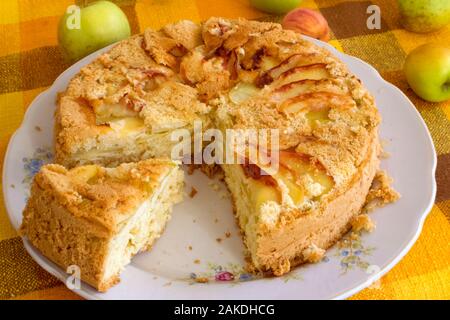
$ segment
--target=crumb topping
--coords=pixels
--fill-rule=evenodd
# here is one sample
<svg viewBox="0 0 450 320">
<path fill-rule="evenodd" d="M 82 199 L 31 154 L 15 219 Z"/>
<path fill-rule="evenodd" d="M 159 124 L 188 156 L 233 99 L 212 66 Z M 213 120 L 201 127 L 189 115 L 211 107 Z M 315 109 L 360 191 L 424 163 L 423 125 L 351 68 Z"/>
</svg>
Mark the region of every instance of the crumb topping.
<svg viewBox="0 0 450 320">
<path fill-rule="evenodd" d="M 314 244 L 311 244 L 308 248 L 303 251 L 302 254 L 305 260 L 305 261 L 309 262 L 314 263 L 320 262 L 324 256 L 325 252 L 325 250 L 318 247 Z"/>
<path fill-rule="evenodd" d="M 190 190 L 189 196 L 190 198 L 194 198 L 195 196 L 198 192 L 196 188 L 192 187 L 191 188 L 191 192 Z"/>
<path fill-rule="evenodd" d="M 54 193 L 59 203 L 76 217 L 86 219 L 103 228 L 109 233 L 115 233 L 121 222 L 126 220 L 142 202 L 146 200 L 164 177 L 177 165 L 171 161 L 167 160 L 146 160 L 141 162 L 123 164 L 113 169 L 105 168 L 95 165 L 80 166 L 70 170 L 56 164 L 45 165 L 35 177 L 34 186 Z"/>
<path fill-rule="evenodd" d="M 372 183 L 372 185 L 367 196 L 366 201 L 364 208 L 365 211 L 369 212 L 373 210 L 378 207 L 381 207 L 387 204 L 392 203 L 396 201 L 400 198 L 400 194 L 392 187 L 393 179 L 383 170 L 379 170 L 376 174 Z"/>
<path fill-rule="evenodd" d="M 361 214 L 357 216 L 351 221 L 352 229 L 355 232 L 363 231 L 372 232 L 375 228 L 375 224 L 370 218 L 367 214 Z"/>
</svg>

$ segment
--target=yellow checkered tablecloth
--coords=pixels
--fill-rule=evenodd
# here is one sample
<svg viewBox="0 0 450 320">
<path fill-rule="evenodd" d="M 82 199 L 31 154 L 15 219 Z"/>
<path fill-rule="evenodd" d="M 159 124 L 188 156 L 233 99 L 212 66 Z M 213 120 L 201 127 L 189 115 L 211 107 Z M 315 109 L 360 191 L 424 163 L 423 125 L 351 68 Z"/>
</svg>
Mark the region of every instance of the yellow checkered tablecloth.
<svg viewBox="0 0 450 320">
<path fill-rule="evenodd" d="M 410 252 L 395 268 L 382 278 L 380 288 L 366 289 L 354 296 L 353 299 L 450 299 L 450 101 L 439 104 L 427 103 L 416 97 L 408 87 L 401 69 L 407 54 L 420 44 L 433 41 L 450 43 L 450 27 L 436 33 L 423 35 L 406 32 L 399 24 L 398 12 L 395 0 L 304 0 L 302 6 L 320 10 L 328 21 L 332 31 L 332 44 L 340 50 L 363 59 L 379 70 L 383 77 L 400 88 L 411 98 L 430 129 L 438 154 L 438 167 L 436 176 L 438 184 L 436 203 L 427 219 L 421 236 Z M 63 0 L 1 0 L 0 5 L 0 162 L 3 167 L 4 153 L 11 135 L 20 125 L 24 112 L 35 96 L 50 86 L 56 77 L 67 68 L 57 44 L 57 25 L 59 18 L 70 4 L 85 1 Z M 10 225 L 3 203 L 0 197 L 0 299 L 75 299 L 80 298 L 36 264 L 26 252 L 15 230 Z M 142 32 L 147 27 L 158 28 L 167 23 L 182 19 L 189 19 L 199 22 L 211 16 L 240 17 L 255 19 L 278 19 L 251 8 L 246 0 L 116 0 L 127 15 L 134 33 Z M 372 3 L 378 5 L 382 12 L 382 30 L 370 30 L 366 27 L 367 9 Z"/>
</svg>

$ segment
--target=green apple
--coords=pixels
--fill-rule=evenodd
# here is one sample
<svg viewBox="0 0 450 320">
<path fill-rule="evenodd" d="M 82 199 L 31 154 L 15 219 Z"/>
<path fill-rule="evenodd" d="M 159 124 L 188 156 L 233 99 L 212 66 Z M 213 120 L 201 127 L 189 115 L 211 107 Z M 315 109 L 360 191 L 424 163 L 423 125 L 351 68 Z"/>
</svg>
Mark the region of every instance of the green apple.
<svg viewBox="0 0 450 320">
<path fill-rule="evenodd" d="M 101 48 L 130 36 L 130 27 L 126 16 L 122 10 L 112 2 L 106 1 L 91 2 L 91 4 L 78 10 L 76 6 L 71 6 L 60 21 L 58 32 L 58 40 L 66 55 L 70 60 L 75 61 Z"/>
<path fill-rule="evenodd" d="M 413 32 L 424 33 L 435 31 L 445 26 L 450 23 L 450 0 L 398 0 L 401 16 L 403 26 L 408 30 Z"/>
<path fill-rule="evenodd" d="M 404 67 L 406 78 L 410 86 L 416 94 L 425 100 L 432 102 L 442 102 L 450 99 L 450 46 L 437 44 L 427 44 L 417 48 L 410 53 L 406 60 Z"/>
<path fill-rule="evenodd" d="M 286 13 L 295 8 L 298 7 L 302 0 L 250 0 L 250 3 L 256 8 L 269 13 L 278 14 L 282 14 Z"/>
</svg>

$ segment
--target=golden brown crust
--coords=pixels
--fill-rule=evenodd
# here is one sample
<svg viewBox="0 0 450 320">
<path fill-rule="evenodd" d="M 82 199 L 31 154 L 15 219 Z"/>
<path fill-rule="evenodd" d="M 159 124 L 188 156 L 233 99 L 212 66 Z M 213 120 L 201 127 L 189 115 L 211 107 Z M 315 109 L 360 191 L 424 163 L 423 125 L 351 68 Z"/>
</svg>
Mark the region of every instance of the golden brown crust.
<svg viewBox="0 0 450 320">
<path fill-rule="evenodd" d="M 158 64 L 166 66 L 172 68 L 176 68 L 177 64 L 177 57 L 170 52 L 177 49 L 181 51 L 183 49 L 179 47 L 182 45 L 175 40 L 165 35 L 161 32 L 158 32 L 150 29 L 146 29 L 144 33 L 144 46 L 145 50 L 149 53 L 150 57 Z"/>
<path fill-rule="evenodd" d="M 147 104 L 140 113 L 147 127 L 153 132 L 165 131 L 191 125 L 193 121 L 203 119 L 199 117 L 199 113 L 206 114 L 211 110 L 208 106 L 198 100 L 196 90 L 193 88 L 184 84 L 176 82 L 166 82 L 153 92 L 146 97 Z"/>
<path fill-rule="evenodd" d="M 191 50 L 198 46 L 202 45 L 201 29 L 200 25 L 188 20 L 183 20 L 173 24 L 169 24 L 163 27 L 162 30 L 166 35 L 182 45 L 188 50 Z"/>
</svg>

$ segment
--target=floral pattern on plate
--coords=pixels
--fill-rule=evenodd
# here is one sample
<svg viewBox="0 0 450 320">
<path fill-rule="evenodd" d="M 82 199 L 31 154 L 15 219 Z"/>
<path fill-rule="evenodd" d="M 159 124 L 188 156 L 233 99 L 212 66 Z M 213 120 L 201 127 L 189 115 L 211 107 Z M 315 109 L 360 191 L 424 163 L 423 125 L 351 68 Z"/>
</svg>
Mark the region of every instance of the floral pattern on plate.
<svg viewBox="0 0 450 320">
<path fill-rule="evenodd" d="M 236 264 L 230 263 L 225 266 L 213 263 L 207 263 L 207 271 L 197 273 L 191 272 L 187 280 L 192 284 L 199 283 L 221 282 L 225 282 L 235 284 L 252 280 L 260 279 L 264 277 L 264 274 L 254 274 L 247 272 L 243 266 Z"/>
<path fill-rule="evenodd" d="M 50 147 L 42 147 L 35 149 L 31 157 L 25 157 L 22 159 L 24 172 L 24 177 L 22 183 L 24 187 L 25 195 L 25 201 L 27 201 L 29 196 L 30 189 L 30 185 L 32 181 L 34 176 L 39 172 L 40 168 L 44 165 L 52 162 L 53 158 L 53 154 Z"/>
<path fill-rule="evenodd" d="M 194 272 L 190 273 L 189 278 L 183 280 L 188 280 L 192 284 L 199 283 L 203 283 L 222 282 L 226 283 L 237 284 L 248 281 L 260 279 L 270 279 L 275 277 L 270 277 L 266 276 L 262 273 L 255 273 L 257 274 L 249 273 L 242 265 L 230 263 L 225 266 L 213 263 L 207 263 L 207 271 L 196 273 Z M 298 271 L 294 271 L 287 274 L 282 277 L 285 283 L 291 280 L 303 280 L 303 278 L 299 275 Z"/>
<path fill-rule="evenodd" d="M 366 247 L 362 241 L 360 233 L 350 232 L 339 241 L 336 245 L 337 250 L 335 256 L 340 259 L 340 266 L 342 270 L 342 274 L 346 274 L 347 272 L 356 268 L 365 271 L 372 265 L 365 259 L 372 254 L 376 247 Z"/>
<path fill-rule="evenodd" d="M 50 163 L 53 159 L 53 154 L 50 150 L 52 149 L 48 147 L 49 148 L 37 148 L 33 154 L 30 158 L 26 157 L 22 159 L 25 176 L 22 182 L 24 184 L 30 184 L 35 174 L 39 172 L 40 168 L 44 165 Z"/>
</svg>

